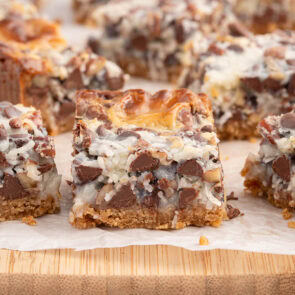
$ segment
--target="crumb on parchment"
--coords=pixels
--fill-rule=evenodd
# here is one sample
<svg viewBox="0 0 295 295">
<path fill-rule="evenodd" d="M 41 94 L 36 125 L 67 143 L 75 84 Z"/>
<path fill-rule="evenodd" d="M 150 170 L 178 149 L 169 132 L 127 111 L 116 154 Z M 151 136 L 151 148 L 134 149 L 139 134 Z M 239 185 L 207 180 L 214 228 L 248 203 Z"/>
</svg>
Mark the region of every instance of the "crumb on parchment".
<svg viewBox="0 0 295 295">
<path fill-rule="evenodd" d="M 207 237 L 205 236 L 200 236 L 199 243 L 199 245 L 204 246 L 205 245 L 209 245 L 209 241 Z"/>
<path fill-rule="evenodd" d="M 295 229 L 295 221 L 289 221 L 288 223 L 288 227 L 291 228 Z"/>
<path fill-rule="evenodd" d="M 282 215 L 285 220 L 287 220 L 291 218 L 292 218 L 293 215 L 292 214 L 288 209 L 289 208 L 286 208 L 282 210 Z"/>
<path fill-rule="evenodd" d="M 22 222 L 26 224 L 31 226 L 35 226 L 37 223 L 33 216 L 27 216 L 22 218 Z"/>
</svg>

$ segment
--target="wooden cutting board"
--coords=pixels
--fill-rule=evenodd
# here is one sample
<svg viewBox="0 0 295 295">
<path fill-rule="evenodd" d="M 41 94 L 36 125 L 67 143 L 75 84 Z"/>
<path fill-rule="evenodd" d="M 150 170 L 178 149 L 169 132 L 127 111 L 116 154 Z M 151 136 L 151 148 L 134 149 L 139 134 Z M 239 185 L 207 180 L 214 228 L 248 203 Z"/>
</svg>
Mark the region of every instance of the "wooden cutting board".
<svg viewBox="0 0 295 295">
<path fill-rule="evenodd" d="M 243 294 L 272 294 L 295 295 L 295 256 L 277 255 L 221 250 L 194 252 L 171 246 L 131 246 L 123 248 L 101 249 L 77 252 L 70 250 L 58 250 L 27 252 L 0 250 L 0 295 L 27 295 L 32 294 L 36 295 L 91 294 L 179 294 L 216 294 L 220 295 Z"/>
</svg>

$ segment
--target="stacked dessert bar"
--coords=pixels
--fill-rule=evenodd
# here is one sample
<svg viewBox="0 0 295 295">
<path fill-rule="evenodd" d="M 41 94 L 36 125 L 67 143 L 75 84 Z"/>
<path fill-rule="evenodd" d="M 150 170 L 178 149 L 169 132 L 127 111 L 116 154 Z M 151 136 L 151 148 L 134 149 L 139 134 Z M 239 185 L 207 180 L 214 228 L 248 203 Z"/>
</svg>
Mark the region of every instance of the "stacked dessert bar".
<svg viewBox="0 0 295 295">
<path fill-rule="evenodd" d="M 278 116 L 269 116 L 262 121 L 259 126 L 259 131 L 262 138 L 260 145 L 260 149 L 258 154 L 250 154 L 247 159 L 242 174 L 245 178 L 245 185 L 246 189 L 256 196 L 265 197 L 273 204 L 278 207 L 291 209 L 295 210 L 295 190 L 294 186 L 295 172 L 294 167 L 295 145 L 295 113 L 291 112 L 286 114 Z"/>
<path fill-rule="evenodd" d="M 41 113 L 33 108 L 27 108 L 21 105 L 13 105 L 9 102 L 1 101 L 0 104 L 0 221 L 16 219 L 30 216 L 37 217 L 47 213 L 54 213 L 59 211 L 59 188 L 62 177 L 58 175 L 54 160 L 55 150 L 52 138 L 49 137 L 46 130 L 42 125 Z"/>
<path fill-rule="evenodd" d="M 242 26 L 237 24 L 228 2 L 217 0 L 189 0 L 185 1 L 173 0 L 151 0 L 147 1 L 135 0 L 111 0 L 105 5 L 97 5 L 97 9 L 90 9 L 85 19 L 92 25 L 98 27 L 100 32 L 93 38 L 89 40 L 89 44 L 95 52 L 103 55 L 119 64 L 124 70 L 133 75 L 144 77 L 154 80 L 175 81 L 183 67 L 190 65 L 192 61 L 192 54 L 198 54 L 206 50 L 208 41 L 215 33 L 222 34 L 234 33 L 239 34 Z"/>
<path fill-rule="evenodd" d="M 184 70 L 179 81 L 180 87 L 187 87 L 197 92 L 203 92 L 212 98 L 213 110 L 217 129 L 221 139 L 230 139 L 235 138 L 244 139 L 257 135 L 256 125 L 268 114 L 278 114 L 290 111 L 294 105 L 295 99 L 295 34 L 290 31 L 277 31 L 271 34 L 237 38 L 227 37 L 222 37 L 211 43 L 207 52 L 197 57 L 193 66 Z"/>
<path fill-rule="evenodd" d="M 41 18 L 33 6 L 16 4 L 2 3 L 0 7 L 1 14 L 0 24 L 0 100 L 8 100 L 14 103 L 22 103 L 28 106 L 32 105 L 41 110 L 46 127 L 51 134 L 57 134 L 71 129 L 73 125 L 75 105 L 74 94 L 77 89 L 87 88 L 108 89 L 114 90 L 122 88 L 126 78 L 118 66 L 102 57 L 96 55 L 89 50 L 76 50 L 66 46 L 65 40 L 60 36 L 58 25 Z"/>
<path fill-rule="evenodd" d="M 85 90 L 78 92 L 77 99 L 76 121 L 74 131 L 74 158 L 72 166 L 74 202 L 69 221 L 77 228 L 86 228 L 104 225 L 125 228 L 142 227 L 156 229 L 176 229 L 191 225 L 200 226 L 207 225 L 218 226 L 226 216 L 223 183 L 223 172 L 219 158 L 218 141 L 215 130 L 210 102 L 205 95 L 197 94 L 185 89 L 181 89 L 170 91 L 164 90 L 151 94 L 139 89 L 120 92 Z"/>
</svg>

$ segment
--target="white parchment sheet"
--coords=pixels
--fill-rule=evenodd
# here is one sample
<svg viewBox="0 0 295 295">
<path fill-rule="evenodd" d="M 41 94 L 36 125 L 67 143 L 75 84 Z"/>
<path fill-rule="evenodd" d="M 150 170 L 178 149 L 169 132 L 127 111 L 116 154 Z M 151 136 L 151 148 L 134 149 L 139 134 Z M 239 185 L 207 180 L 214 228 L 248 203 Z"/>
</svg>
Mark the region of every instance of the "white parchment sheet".
<svg viewBox="0 0 295 295">
<path fill-rule="evenodd" d="M 199 228 L 191 227 L 180 230 L 166 231 L 157 231 L 141 229 L 119 230 L 121 229 L 97 228 L 86 230 L 78 230 L 70 226 L 68 222 L 68 215 L 71 205 L 71 193 L 65 181 L 71 178 L 70 174 L 72 133 L 66 133 L 55 138 L 57 154 L 56 159 L 59 173 L 63 175 L 63 180 L 61 189 L 63 196 L 61 213 L 56 215 L 48 215 L 37 219 L 37 226 L 29 226 L 18 221 L 0 222 L 0 248 L 5 248 L 17 250 L 34 250 L 64 248 L 72 248 L 78 250 L 108 247 L 121 247 L 131 245 L 148 245 L 161 244 L 177 246 L 192 250 L 205 250 L 218 248 L 284 254 L 295 254 L 295 230 L 288 228 L 287 221 L 282 218 L 281 210 L 273 207 L 266 201 L 249 196 L 244 193 L 240 173 L 246 157 L 249 152 L 257 152 L 259 143 L 251 143 L 247 141 L 239 141 L 222 143 L 220 147 L 225 175 L 225 186 L 227 194 L 234 191 L 239 200 L 228 202 L 233 206 L 239 208 L 245 215 L 223 223 L 222 227 L 216 228 L 209 227 Z M 81 46 L 92 32 L 88 29 L 71 24 L 70 0 L 52 0 L 45 11 L 52 17 L 63 19 L 63 32 L 70 43 Z M 143 88 L 152 92 L 169 86 L 159 83 L 153 83 L 141 80 L 131 80 L 125 88 Z M 203 234 L 209 239 L 209 246 L 199 246 L 199 238 Z"/>
</svg>

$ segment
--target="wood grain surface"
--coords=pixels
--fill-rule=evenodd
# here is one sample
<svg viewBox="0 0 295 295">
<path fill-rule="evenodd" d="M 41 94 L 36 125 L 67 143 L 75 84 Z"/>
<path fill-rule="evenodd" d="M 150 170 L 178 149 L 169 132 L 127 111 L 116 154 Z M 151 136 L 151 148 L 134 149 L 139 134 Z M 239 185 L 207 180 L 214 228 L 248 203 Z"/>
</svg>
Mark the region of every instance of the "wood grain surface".
<svg viewBox="0 0 295 295">
<path fill-rule="evenodd" d="M 11 295 L 18 294 L 72 294 L 180 294 L 288 294 L 295 294 L 295 256 L 277 255 L 220 250 L 197 252 L 188 251 L 180 248 L 168 246 L 133 246 L 124 248 L 100 249 L 77 252 L 70 250 L 58 250 L 27 252 L 0 250 L 0 294 Z"/>
</svg>

